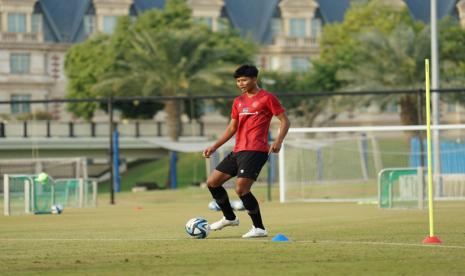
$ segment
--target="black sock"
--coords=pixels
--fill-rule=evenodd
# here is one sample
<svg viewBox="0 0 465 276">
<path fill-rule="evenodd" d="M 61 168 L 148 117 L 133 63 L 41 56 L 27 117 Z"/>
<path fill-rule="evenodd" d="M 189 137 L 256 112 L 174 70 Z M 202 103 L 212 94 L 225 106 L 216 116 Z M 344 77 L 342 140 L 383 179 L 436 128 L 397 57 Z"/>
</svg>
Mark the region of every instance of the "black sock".
<svg viewBox="0 0 465 276">
<path fill-rule="evenodd" d="M 245 208 L 247 211 L 253 222 L 253 225 L 257 228 L 265 229 L 264 225 L 263 224 L 261 216 L 258 202 L 254 196 L 251 192 L 248 193 L 240 197 L 243 203 Z"/>
<path fill-rule="evenodd" d="M 227 192 L 226 191 L 222 186 L 217 186 L 219 187 L 208 187 L 213 197 L 221 209 L 223 213 L 225 218 L 228 220 L 234 220 L 236 217 L 230 204 L 230 203 Z"/>
</svg>

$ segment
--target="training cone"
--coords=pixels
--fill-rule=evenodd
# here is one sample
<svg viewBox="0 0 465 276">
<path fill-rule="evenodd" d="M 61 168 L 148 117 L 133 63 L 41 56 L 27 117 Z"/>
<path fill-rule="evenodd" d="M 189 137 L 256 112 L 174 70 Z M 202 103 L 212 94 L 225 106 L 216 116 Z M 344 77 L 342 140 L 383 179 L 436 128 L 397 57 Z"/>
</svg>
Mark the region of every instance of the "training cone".
<svg viewBox="0 0 465 276">
<path fill-rule="evenodd" d="M 288 242 L 290 241 L 289 238 L 282 234 L 278 234 L 272 238 L 272 241 L 277 242 Z"/>
<path fill-rule="evenodd" d="M 424 245 L 425 244 L 439 244 L 443 242 L 436 236 L 429 236 L 427 237 L 423 240 Z"/>
</svg>

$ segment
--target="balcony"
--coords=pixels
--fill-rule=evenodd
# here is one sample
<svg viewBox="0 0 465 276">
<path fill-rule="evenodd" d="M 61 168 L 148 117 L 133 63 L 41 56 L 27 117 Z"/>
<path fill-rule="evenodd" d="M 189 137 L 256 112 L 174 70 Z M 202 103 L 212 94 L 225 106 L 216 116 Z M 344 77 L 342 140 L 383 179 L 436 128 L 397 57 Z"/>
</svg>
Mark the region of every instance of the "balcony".
<svg viewBox="0 0 465 276">
<path fill-rule="evenodd" d="M 0 40 L 1 42 L 12 43 L 42 43 L 43 41 L 43 34 L 41 33 L 18 33 L 4 32 L 0 32 Z"/>
<path fill-rule="evenodd" d="M 295 37 L 279 36 L 274 39 L 273 44 L 275 46 L 294 48 L 318 48 L 319 46 L 319 38 L 317 37 Z"/>
</svg>

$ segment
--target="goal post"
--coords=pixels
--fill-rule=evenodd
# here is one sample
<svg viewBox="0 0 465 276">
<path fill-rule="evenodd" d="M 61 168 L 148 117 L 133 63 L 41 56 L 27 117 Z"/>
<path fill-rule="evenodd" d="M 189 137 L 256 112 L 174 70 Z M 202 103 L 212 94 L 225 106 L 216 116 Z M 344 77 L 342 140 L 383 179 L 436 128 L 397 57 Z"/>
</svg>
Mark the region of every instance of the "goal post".
<svg viewBox="0 0 465 276">
<path fill-rule="evenodd" d="M 280 202 L 301 201 L 334 201 L 377 202 L 379 198 L 378 176 L 382 170 L 390 168 L 405 168 L 418 167 L 426 164 L 426 146 L 421 146 L 427 142 L 419 137 L 424 137 L 426 126 L 413 125 L 415 126 L 368 126 L 346 127 L 298 128 L 290 128 L 279 154 L 279 194 Z M 441 185 L 435 185 L 435 199 L 461 199 L 465 197 L 465 144 L 462 137 L 465 132 L 465 125 L 439 125 L 431 128 L 440 130 L 441 138 L 441 174 L 438 178 L 443 180 Z M 403 190 L 408 188 L 408 176 L 401 177 Z"/>
<path fill-rule="evenodd" d="M 417 168 L 387 168 L 380 171 L 378 178 L 378 206 L 381 208 L 415 208 L 424 209 L 426 197 L 425 190 L 425 171 L 422 166 Z"/>
<path fill-rule="evenodd" d="M 4 201 L 3 200 L 4 206 L 4 214 L 5 216 L 9 216 L 10 214 L 10 206 L 9 204 L 10 200 L 9 183 L 9 179 L 8 175 L 4 175 L 3 185 Z"/>
</svg>

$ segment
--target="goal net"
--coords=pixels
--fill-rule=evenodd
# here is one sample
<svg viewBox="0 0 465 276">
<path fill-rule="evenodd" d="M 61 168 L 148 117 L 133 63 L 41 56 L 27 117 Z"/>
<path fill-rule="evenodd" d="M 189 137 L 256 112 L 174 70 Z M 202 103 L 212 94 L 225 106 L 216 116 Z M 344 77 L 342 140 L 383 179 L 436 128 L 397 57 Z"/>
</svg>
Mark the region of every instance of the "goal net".
<svg viewBox="0 0 465 276">
<path fill-rule="evenodd" d="M 95 207 L 97 204 L 97 181 L 86 179 L 56 179 L 50 178 L 44 182 L 37 181 L 37 175 L 12 175 L 4 174 L 3 179 L 3 195 L 4 215 L 41 214 L 45 214 L 50 213 L 53 205 L 59 204 L 65 207 Z"/>
<path fill-rule="evenodd" d="M 56 204 L 60 204 L 64 207 L 72 207 L 76 208 L 89 207 L 96 207 L 97 203 L 97 184 L 96 180 L 86 179 L 78 178 L 80 179 L 56 179 L 54 183 L 55 194 L 54 195 L 54 201 Z"/>
<path fill-rule="evenodd" d="M 291 128 L 284 142 L 279 155 L 280 202 L 297 201 L 343 201 L 378 202 L 379 193 L 378 176 L 381 171 L 388 168 L 414 168 L 426 166 L 426 140 L 418 137 L 426 137 L 426 126 L 373 126 L 369 127 L 300 128 Z M 440 153 L 441 173 L 436 179 L 434 195 L 439 199 L 463 199 L 465 195 L 465 145 L 463 139 L 465 132 L 465 125 L 443 125 L 435 127 L 440 130 Z M 404 184 L 409 181 L 406 175 L 400 178 L 405 188 L 410 184 Z M 419 178 L 415 176 L 415 185 L 418 185 Z M 399 185 L 392 186 L 397 189 Z"/>
</svg>

